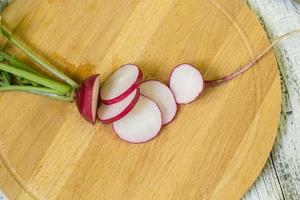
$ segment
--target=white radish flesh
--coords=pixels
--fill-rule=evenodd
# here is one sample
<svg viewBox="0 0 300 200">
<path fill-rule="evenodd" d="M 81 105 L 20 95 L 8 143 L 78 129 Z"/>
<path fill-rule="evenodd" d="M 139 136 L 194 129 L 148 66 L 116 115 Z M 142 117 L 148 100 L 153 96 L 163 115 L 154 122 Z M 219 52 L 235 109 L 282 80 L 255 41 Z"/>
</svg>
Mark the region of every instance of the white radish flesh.
<svg viewBox="0 0 300 200">
<path fill-rule="evenodd" d="M 150 81 L 146 81 L 142 83 L 139 87 L 141 91 L 141 94 L 146 96 L 153 100 L 156 104 L 157 103 L 161 111 L 163 119 L 163 125 L 170 123 L 174 118 L 176 114 L 177 110 L 177 106 L 174 95 L 173 94 L 171 90 L 166 85 L 159 81 L 151 80 Z"/>
<path fill-rule="evenodd" d="M 196 68 L 191 65 L 187 64 L 182 64 L 178 66 L 172 71 L 172 72 L 170 76 L 169 83 L 170 88 L 172 91 L 178 104 L 187 104 L 192 102 L 200 95 L 204 88 L 204 80 L 201 74 Z"/>
<path fill-rule="evenodd" d="M 111 123 L 116 121 L 119 120 L 127 115 L 134 107 L 138 101 L 138 100 L 140 96 L 140 89 L 137 88 L 127 97 L 121 101 L 117 103 L 110 105 L 106 105 L 102 103 L 99 107 L 97 112 L 98 118 L 101 122 L 106 123 Z"/>
<path fill-rule="evenodd" d="M 153 139 L 157 136 L 162 126 L 162 117 L 161 112 L 157 104 L 153 101 L 147 97 L 141 95 L 138 102 L 132 111 L 123 118 L 113 123 L 113 128 L 117 135 L 122 139 L 130 143 L 143 143 Z"/>
<path fill-rule="evenodd" d="M 142 79 L 142 73 L 140 69 L 136 66 L 131 64 L 127 64 L 122 66 L 116 71 L 106 80 L 101 89 L 100 94 L 101 99 L 104 104 L 108 105 L 116 103 L 124 99 L 134 90 L 139 86 L 140 82 Z"/>
</svg>

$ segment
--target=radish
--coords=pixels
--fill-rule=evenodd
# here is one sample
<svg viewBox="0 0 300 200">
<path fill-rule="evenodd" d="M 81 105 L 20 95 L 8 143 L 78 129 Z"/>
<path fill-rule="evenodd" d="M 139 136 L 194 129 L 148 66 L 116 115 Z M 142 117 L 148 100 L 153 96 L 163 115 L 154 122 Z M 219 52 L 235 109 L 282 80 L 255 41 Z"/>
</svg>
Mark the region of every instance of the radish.
<svg viewBox="0 0 300 200">
<path fill-rule="evenodd" d="M 122 139 L 130 143 L 143 143 L 151 140 L 157 136 L 162 126 L 162 117 L 161 112 L 157 104 L 153 101 L 147 97 L 141 95 L 139 101 L 131 112 L 123 118 L 113 123 L 113 128 L 117 135 Z"/>
<path fill-rule="evenodd" d="M 84 81 L 76 93 L 76 104 L 79 111 L 82 117 L 92 124 L 95 124 L 96 120 L 96 112 L 98 103 L 99 89 L 99 82 L 100 78 L 99 74 L 92 76 Z"/>
<path fill-rule="evenodd" d="M 186 104 L 190 103 L 196 99 L 204 89 L 204 80 L 200 72 L 191 65 L 187 64 L 182 64 L 178 66 L 171 72 L 171 74 L 169 80 L 169 85 L 175 97 L 177 103 L 180 104 Z"/>
<path fill-rule="evenodd" d="M 97 112 L 98 118 L 101 122 L 106 123 L 111 123 L 116 121 L 126 116 L 134 107 L 138 101 L 140 96 L 140 89 L 137 88 L 127 97 L 121 101 L 117 103 L 110 105 L 106 105 L 102 103 L 99 107 Z"/>
<path fill-rule="evenodd" d="M 189 64 L 182 64 L 176 67 L 172 72 L 169 79 L 169 86 L 174 96 L 172 96 L 170 90 L 164 85 L 156 81 L 148 81 L 141 85 L 142 93 L 147 96 L 140 95 L 138 87 L 142 79 L 142 73 L 136 65 L 128 64 L 122 66 L 109 77 L 105 82 L 100 92 L 100 96 L 103 102 L 99 109 L 99 118 L 105 122 L 113 122 L 113 127 L 118 136 L 124 140 L 134 143 L 140 143 L 148 141 L 154 138 L 159 132 L 163 124 L 169 123 L 174 117 L 177 109 L 174 100 L 179 104 L 186 104 L 192 102 L 202 93 L 204 89 L 217 86 L 237 78 L 252 67 L 280 41 L 295 33 L 300 33 L 299 29 L 287 33 L 277 38 L 265 49 L 247 64 L 228 76 L 213 80 L 204 80 L 202 75 L 196 68 Z M 0 24 L 0 34 L 13 45 L 21 50 L 33 60 L 62 81 L 62 82 L 48 78 L 23 62 L 16 57 L 8 54 L 3 51 L 0 52 L 0 91 L 19 91 L 37 94 L 68 102 L 75 102 L 82 117 L 92 124 L 96 123 L 96 111 L 98 102 L 99 90 L 99 75 L 94 75 L 87 79 L 80 85 L 69 77 L 57 69 L 45 60 L 38 56 L 16 37 L 9 32 L 7 28 Z"/>
<path fill-rule="evenodd" d="M 142 79 L 142 73 L 140 69 L 135 65 L 129 64 L 127 64 L 122 66 L 109 77 L 104 83 L 101 89 L 100 94 L 101 99 L 103 104 L 109 105 L 120 102 L 120 101 L 124 99 L 134 90 L 138 87 Z"/>
<path fill-rule="evenodd" d="M 165 125 L 171 122 L 174 118 L 176 114 L 177 110 L 177 105 L 174 96 L 172 92 L 166 85 L 159 81 L 154 80 L 150 80 L 142 83 L 139 87 L 141 90 L 141 94 L 151 99 L 157 103 L 161 111 L 163 120 L 163 125 Z"/>
</svg>

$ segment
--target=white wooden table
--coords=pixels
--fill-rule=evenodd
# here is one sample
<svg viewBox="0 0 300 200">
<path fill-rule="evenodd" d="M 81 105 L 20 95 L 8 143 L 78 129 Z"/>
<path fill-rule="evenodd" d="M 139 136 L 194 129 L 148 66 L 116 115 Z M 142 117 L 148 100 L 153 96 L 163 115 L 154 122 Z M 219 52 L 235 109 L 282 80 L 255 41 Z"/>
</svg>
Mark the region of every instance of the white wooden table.
<svg viewBox="0 0 300 200">
<path fill-rule="evenodd" d="M 277 59 L 282 76 L 282 86 L 283 98 L 281 122 L 279 127 L 278 134 L 273 150 L 263 171 L 253 186 L 243 199 L 246 200 L 300 200 L 300 34 L 282 42 L 275 47 Z M 271 39 L 294 29 L 300 29 L 300 4 L 295 3 L 294 0 L 244 0 L 258 17 L 264 25 Z M 0 200 L 5 200 L 5 197 L 0 193 Z"/>
<path fill-rule="evenodd" d="M 300 200 L 300 34 L 284 41 L 275 47 L 275 50 L 282 77 L 282 110 L 281 121 L 276 141 L 270 157 L 266 165 L 264 170 L 254 185 L 249 192 L 244 198 L 246 200 Z M 292 30 L 300 28 L 300 5 L 293 0 L 245 0 L 264 25 L 271 39 Z"/>
</svg>

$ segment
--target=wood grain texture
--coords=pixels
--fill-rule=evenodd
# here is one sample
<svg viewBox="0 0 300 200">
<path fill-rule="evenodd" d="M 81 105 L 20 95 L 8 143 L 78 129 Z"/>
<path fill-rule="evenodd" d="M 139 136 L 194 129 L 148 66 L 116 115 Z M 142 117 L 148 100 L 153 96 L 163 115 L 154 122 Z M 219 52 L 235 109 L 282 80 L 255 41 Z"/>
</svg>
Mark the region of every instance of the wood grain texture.
<svg viewBox="0 0 300 200">
<path fill-rule="evenodd" d="M 299 82 L 300 78 L 300 70 L 299 66 L 300 60 L 300 50 L 299 46 L 300 42 L 300 36 L 296 35 L 291 38 L 280 43 L 275 49 L 277 60 L 279 64 L 282 77 L 282 109 L 280 126 L 275 144 L 267 166 L 250 192 L 246 195 L 245 199 L 250 200 L 276 200 L 280 199 L 292 200 L 296 200 L 300 199 L 300 136 L 300 117 L 299 113 L 300 109 L 300 86 Z M 266 1 L 248 0 L 250 7 L 254 11 L 264 24 L 271 38 L 278 36 L 292 30 L 300 29 L 300 5 L 290 0 L 282 0 L 278 1 L 274 0 Z"/>
<path fill-rule="evenodd" d="M 235 81 L 221 87 L 209 90 L 196 102 L 188 106 L 180 106 L 180 113 L 172 124 L 164 128 L 159 137 L 151 142 L 143 145 L 130 145 L 120 140 L 114 135 L 110 126 L 99 125 L 92 127 L 82 120 L 73 105 L 24 94 L 4 93 L 0 95 L 0 111 L 6 115 L 0 115 L 0 139 L 1 167 L 9 171 L 0 170 L 0 186 L 12 199 L 191 199 L 239 199 L 254 181 L 266 161 L 274 141 L 278 125 L 280 110 L 280 83 L 274 55 L 270 53 L 251 70 Z M 48 59 L 66 72 L 79 80 L 95 72 L 100 73 L 103 81 L 111 72 L 123 63 L 136 63 L 143 69 L 145 78 L 155 78 L 166 81 L 172 68 L 179 63 L 188 62 L 198 67 L 207 79 L 215 78 L 229 73 L 248 61 L 269 44 L 264 31 L 253 14 L 242 1 L 210 0 L 160 0 L 98 1 L 68 0 L 64 1 L 16 0 L 7 9 L 3 15 L 3 21 L 8 24 L 15 33 Z M 12 187 L 7 180 L 7 174 L 17 182 L 18 187 Z M 5 50 L 19 54 L 13 47 L 7 46 Z"/>
</svg>

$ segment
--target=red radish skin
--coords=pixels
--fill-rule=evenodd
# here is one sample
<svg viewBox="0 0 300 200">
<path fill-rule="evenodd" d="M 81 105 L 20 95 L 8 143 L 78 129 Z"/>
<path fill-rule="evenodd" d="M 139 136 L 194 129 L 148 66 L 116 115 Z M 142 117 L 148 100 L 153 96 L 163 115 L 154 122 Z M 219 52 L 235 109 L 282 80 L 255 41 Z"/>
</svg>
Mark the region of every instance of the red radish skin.
<svg viewBox="0 0 300 200">
<path fill-rule="evenodd" d="M 130 113 L 120 120 L 113 123 L 113 129 L 119 138 L 129 143 L 135 144 L 139 144 L 148 142 L 156 137 L 159 133 L 161 129 L 162 125 L 162 115 L 160 110 L 157 104 L 149 98 L 141 95 L 139 100 L 135 107 Z"/>
<path fill-rule="evenodd" d="M 99 91 L 99 82 L 100 78 L 99 74 L 90 77 L 84 81 L 76 92 L 76 98 L 75 102 L 80 113 L 83 118 L 90 123 L 94 125 L 96 121 L 96 112 L 98 103 Z"/>
<path fill-rule="evenodd" d="M 143 82 L 139 87 L 141 90 L 141 94 L 151 99 L 158 104 L 159 107 L 162 113 L 163 119 L 163 125 L 166 125 L 172 122 L 176 115 L 178 106 L 177 106 L 174 94 L 172 92 L 168 86 L 157 80 L 150 80 Z"/>
<path fill-rule="evenodd" d="M 136 89 L 139 85 L 142 79 L 142 73 L 138 66 L 131 64 L 126 64 L 122 66 L 111 75 L 104 83 L 101 89 L 100 93 L 100 97 L 102 101 L 103 104 L 109 105 L 117 103 L 121 101 L 131 94 L 132 91 Z"/>
<path fill-rule="evenodd" d="M 174 68 L 174 69 L 171 73 L 169 79 L 169 86 L 175 97 L 177 104 L 187 104 L 191 103 L 203 92 L 205 85 L 205 83 L 202 75 L 195 67 L 190 64 L 181 64 Z"/>
<path fill-rule="evenodd" d="M 140 90 L 141 89 L 137 88 L 126 98 L 119 102 L 115 104 L 109 105 L 101 104 L 98 109 L 97 114 L 99 120 L 103 123 L 112 123 L 121 119 L 127 115 L 134 107 L 138 101 L 140 96 Z"/>
</svg>

